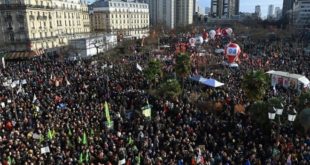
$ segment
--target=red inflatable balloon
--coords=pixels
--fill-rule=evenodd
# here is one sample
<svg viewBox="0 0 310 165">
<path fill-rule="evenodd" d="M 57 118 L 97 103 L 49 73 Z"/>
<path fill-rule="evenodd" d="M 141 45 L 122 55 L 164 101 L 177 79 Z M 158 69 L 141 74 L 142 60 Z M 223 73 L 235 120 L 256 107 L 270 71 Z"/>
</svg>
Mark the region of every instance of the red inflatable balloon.
<svg viewBox="0 0 310 165">
<path fill-rule="evenodd" d="M 234 43 L 230 43 L 230 45 L 229 43 L 225 49 L 225 54 L 228 60 L 228 61 L 230 64 L 235 62 L 238 58 L 241 52 L 241 50 L 238 44 Z"/>
</svg>

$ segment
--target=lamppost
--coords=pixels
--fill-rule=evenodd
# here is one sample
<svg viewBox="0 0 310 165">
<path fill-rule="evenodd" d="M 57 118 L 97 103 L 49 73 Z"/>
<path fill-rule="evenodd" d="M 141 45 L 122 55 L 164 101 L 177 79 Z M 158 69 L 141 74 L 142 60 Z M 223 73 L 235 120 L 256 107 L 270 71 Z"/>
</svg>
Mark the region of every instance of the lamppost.
<svg viewBox="0 0 310 165">
<path fill-rule="evenodd" d="M 277 137 L 279 136 L 281 123 L 281 118 L 283 111 L 284 108 L 282 104 L 281 103 L 281 107 L 279 108 L 272 107 L 274 108 L 268 112 L 268 118 L 273 121 L 274 119 L 275 121 L 276 116 L 278 116 L 277 119 L 278 117 L 277 128 Z M 290 122 L 294 122 L 296 118 L 297 113 L 295 109 L 291 109 L 291 106 L 288 106 L 288 121 Z"/>
</svg>

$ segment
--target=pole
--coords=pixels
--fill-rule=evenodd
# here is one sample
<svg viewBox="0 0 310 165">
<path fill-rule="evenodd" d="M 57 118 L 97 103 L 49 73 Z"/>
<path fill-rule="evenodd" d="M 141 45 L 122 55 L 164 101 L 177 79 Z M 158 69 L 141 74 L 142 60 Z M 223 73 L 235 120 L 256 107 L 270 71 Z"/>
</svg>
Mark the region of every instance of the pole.
<svg viewBox="0 0 310 165">
<path fill-rule="evenodd" d="M 13 108 L 14 111 L 16 120 L 19 121 L 19 119 L 16 109 L 16 104 L 13 90 L 13 88 L 11 85 L 11 92 L 13 105 L 14 107 L 13 106 L 14 110 Z"/>
</svg>

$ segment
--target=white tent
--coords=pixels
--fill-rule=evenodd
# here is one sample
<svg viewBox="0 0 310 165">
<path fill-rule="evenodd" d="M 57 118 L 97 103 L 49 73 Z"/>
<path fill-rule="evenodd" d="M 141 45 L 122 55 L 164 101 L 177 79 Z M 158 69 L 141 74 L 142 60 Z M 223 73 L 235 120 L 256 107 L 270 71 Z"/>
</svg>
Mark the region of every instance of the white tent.
<svg viewBox="0 0 310 165">
<path fill-rule="evenodd" d="M 191 80 L 196 81 L 208 86 L 215 87 L 219 87 L 224 85 L 224 83 L 222 83 L 214 79 L 207 79 L 199 75 L 194 76 L 190 77 Z"/>
<path fill-rule="evenodd" d="M 303 87 L 309 87 L 310 83 L 309 79 L 302 75 L 296 74 L 292 74 L 287 72 L 279 71 L 269 70 L 271 71 L 265 72 L 273 76 L 273 78 L 272 85 L 279 84 L 279 78 L 283 78 L 289 82 L 290 81 L 297 81 L 302 84 L 305 86 Z M 284 85 L 282 86 L 288 86 L 291 84 L 285 84 L 285 80 L 283 83 Z M 282 79 L 281 81 L 283 81 Z"/>
<path fill-rule="evenodd" d="M 214 79 L 209 78 L 211 79 L 201 78 L 200 77 L 199 82 L 201 82 L 203 84 L 213 87 L 219 87 L 224 85 L 224 83 L 222 83 Z"/>
</svg>

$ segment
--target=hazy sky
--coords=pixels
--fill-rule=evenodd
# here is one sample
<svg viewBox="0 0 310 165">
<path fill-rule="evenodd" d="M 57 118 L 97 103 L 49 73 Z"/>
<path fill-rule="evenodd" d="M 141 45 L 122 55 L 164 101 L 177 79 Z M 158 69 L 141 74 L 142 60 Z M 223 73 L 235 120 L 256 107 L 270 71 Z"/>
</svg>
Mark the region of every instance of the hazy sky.
<svg viewBox="0 0 310 165">
<path fill-rule="evenodd" d="M 274 7 L 280 7 L 282 10 L 283 0 L 240 0 L 240 12 L 253 12 L 255 11 L 255 7 L 256 5 L 260 5 L 261 6 L 261 10 L 262 14 L 263 17 L 267 15 L 268 10 L 268 6 L 273 3 Z M 211 3 L 211 0 L 198 0 L 199 4 L 203 7 L 210 7 Z"/>
<path fill-rule="evenodd" d="M 280 7 L 282 10 L 283 0 L 240 0 L 240 11 L 243 12 L 253 12 L 255 11 L 255 7 L 256 5 L 260 5 L 261 6 L 261 10 L 262 14 L 263 17 L 267 15 L 268 7 L 271 3 L 272 5 L 273 3 L 274 7 Z M 211 3 L 211 0 L 198 0 L 199 3 L 201 7 L 210 7 Z M 96 0 L 87 0 L 92 3 L 92 2 Z"/>
</svg>

